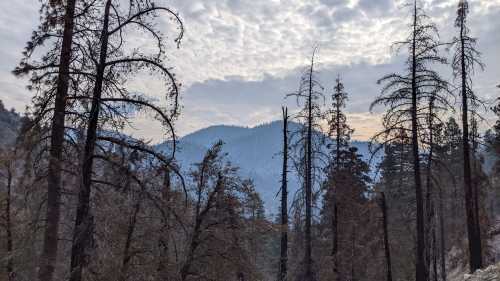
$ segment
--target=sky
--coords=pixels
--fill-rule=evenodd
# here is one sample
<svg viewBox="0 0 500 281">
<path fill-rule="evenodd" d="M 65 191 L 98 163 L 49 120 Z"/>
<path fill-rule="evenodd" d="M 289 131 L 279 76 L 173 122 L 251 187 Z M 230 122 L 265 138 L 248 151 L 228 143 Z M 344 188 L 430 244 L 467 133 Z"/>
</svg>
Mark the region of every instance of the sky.
<svg viewBox="0 0 500 281">
<path fill-rule="evenodd" d="M 168 66 L 172 67 L 181 83 L 181 115 L 176 124 L 177 132 L 181 136 L 211 125 L 227 125 L 252 126 L 280 119 L 282 104 L 296 109 L 295 100 L 283 98 L 297 89 L 301 73 L 309 61 L 313 48 L 318 45 L 317 64 L 318 76 L 325 89 L 325 95 L 331 95 L 335 78 L 342 77 L 350 99 L 346 109 L 350 123 L 355 130 L 354 139 L 367 140 L 380 128 L 381 108 L 369 113 L 369 105 L 381 91 L 376 82 L 382 75 L 403 70 L 404 53 L 396 53 L 391 44 L 406 37 L 409 12 L 404 6 L 404 0 L 157 0 L 178 12 L 185 25 L 185 36 L 179 49 L 173 46 L 167 51 Z M 20 59 L 22 50 L 32 31 L 38 23 L 39 0 L 1 0 L 0 9 L 5 12 L 0 15 L 0 96 L 5 105 L 22 113 L 33 95 L 26 88 L 26 80 L 14 77 L 11 72 Z M 471 9 L 469 25 L 473 36 L 478 38 L 478 45 L 486 70 L 475 74 L 474 89 L 486 102 L 492 103 L 500 93 L 496 87 L 500 82 L 500 0 L 468 0 Z M 420 0 L 419 2 L 437 25 L 443 42 L 450 42 L 457 30 L 453 27 L 458 0 Z M 160 127 L 145 116 L 138 115 L 129 133 L 156 142 L 162 141 L 164 134 Z M 163 90 L 160 82 L 145 76 L 141 76 L 129 83 L 131 90 L 158 97 Z M 169 20 L 160 19 L 159 25 L 172 41 L 175 37 Z M 451 70 L 444 68 L 442 73 L 445 78 L 452 80 Z M 135 34 L 138 44 L 150 44 L 139 34 Z M 493 122 L 493 115 L 487 114 L 486 128 Z M 444 56 L 452 56 L 443 49 Z"/>
</svg>

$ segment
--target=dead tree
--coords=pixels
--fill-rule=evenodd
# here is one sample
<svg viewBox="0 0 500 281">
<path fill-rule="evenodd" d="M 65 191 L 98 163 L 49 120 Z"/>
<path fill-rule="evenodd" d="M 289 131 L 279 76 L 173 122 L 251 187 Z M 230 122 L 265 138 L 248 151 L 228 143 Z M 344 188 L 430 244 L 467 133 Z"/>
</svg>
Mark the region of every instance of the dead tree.
<svg viewBox="0 0 500 281">
<path fill-rule="evenodd" d="M 467 25 L 467 18 L 469 11 L 469 5 L 467 0 L 461 0 L 458 5 L 457 14 L 455 25 L 459 30 L 459 35 L 453 39 L 453 43 L 455 46 L 455 53 L 453 57 L 452 66 L 455 78 L 460 79 L 462 114 L 462 131 L 463 135 L 462 139 L 464 163 L 463 170 L 467 223 L 467 228 L 469 248 L 469 261 L 470 271 L 473 272 L 482 267 L 483 263 L 482 257 L 481 234 L 479 220 L 474 214 L 476 197 L 474 193 L 471 172 L 471 157 L 469 123 L 469 112 L 473 106 L 477 106 L 479 101 L 472 89 L 472 75 L 476 67 L 485 68 L 480 60 L 480 54 L 476 47 L 477 39 L 470 37 L 470 31 Z"/>
<path fill-rule="evenodd" d="M 380 206 L 382 213 L 383 230 L 384 244 L 384 250 L 386 262 L 386 279 L 387 281 L 391 281 L 393 280 L 392 275 L 392 271 L 391 256 L 388 232 L 388 225 L 387 208 L 385 196 L 384 191 L 379 194 L 381 195 L 380 200 Z"/>
<path fill-rule="evenodd" d="M 102 22 L 98 23 L 101 28 L 99 35 L 90 33 L 89 38 L 98 38 L 97 49 L 95 53 L 100 55 L 93 59 L 95 66 L 95 73 L 93 77 L 92 97 L 74 97 L 77 98 L 90 99 L 91 103 L 89 115 L 86 126 L 85 142 L 80 186 L 71 254 L 71 270 L 70 281 L 80 281 L 82 277 L 82 271 L 85 264 L 85 251 L 90 240 L 92 220 L 90 212 L 90 198 L 92 182 L 93 167 L 95 156 L 96 141 L 109 141 L 120 146 L 121 142 L 114 142 L 109 138 L 98 137 L 98 129 L 102 124 L 101 108 L 114 108 L 109 104 L 126 104 L 141 109 L 149 109 L 158 115 L 161 122 L 167 126 L 173 141 L 172 155 L 167 165 L 172 161 L 175 150 L 175 135 L 173 129 L 172 120 L 178 113 L 178 88 L 174 76 L 163 64 L 164 44 L 158 31 L 156 31 L 151 20 L 158 12 L 165 12 L 173 17 L 178 24 L 181 30 L 177 39 L 178 44 L 182 34 L 182 23 L 177 15 L 169 9 L 161 6 L 156 6 L 153 2 L 147 1 L 130 5 L 130 10 L 124 17 L 113 4 L 113 0 L 106 0 Z M 125 81 L 124 75 L 117 72 L 123 70 L 127 75 L 143 69 L 147 69 L 158 72 L 164 77 L 169 86 L 167 98 L 173 100 L 172 112 L 168 113 L 144 99 L 132 95 L 119 85 Z M 157 41 L 158 53 L 149 56 L 135 52 L 128 56 L 123 54 L 126 30 L 130 25 L 137 25 L 145 34 L 150 35 Z M 93 41 L 86 39 L 87 49 L 95 48 Z"/>
<path fill-rule="evenodd" d="M 300 159 L 296 162 L 302 162 L 294 166 L 300 167 L 299 174 L 304 177 L 305 211 L 305 234 L 303 267 L 298 278 L 302 281 L 311 281 L 316 280 L 313 268 L 312 249 L 312 211 L 313 191 L 316 166 L 315 160 L 318 160 L 319 152 L 317 145 L 321 145 L 323 140 L 318 141 L 318 137 L 315 131 L 322 131 L 318 123 L 322 116 L 320 105 L 321 99 L 324 99 L 322 92 L 323 88 L 315 76 L 315 61 L 316 49 L 315 47 L 309 66 L 301 78 L 300 86 L 298 91 L 287 96 L 295 96 L 298 103 L 303 106 L 302 110 L 297 114 L 296 118 L 304 127 L 298 132 L 299 138 L 292 146 L 297 150 Z"/>
<path fill-rule="evenodd" d="M 282 109 L 283 113 L 283 164 L 282 168 L 281 191 L 281 237 L 279 277 L 279 281 L 286 281 L 287 279 L 288 246 L 288 192 L 287 186 L 288 160 L 288 117 L 289 119 L 287 108 L 283 107 Z"/>
<path fill-rule="evenodd" d="M 4 228 L 6 236 L 5 251 L 7 256 L 6 261 L 5 269 L 7 274 L 7 281 L 14 281 L 15 276 L 13 256 L 14 256 L 14 252 L 13 244 L 14 244 L 12 216 L 13 214 L 12 206 L 13 196 L 12 196 L 15 166 L 14 165 L 15 158 L 16 156 L 14 151 L 7 150 L 0 155 L 2 162 L 0 162 L 0 178 L 3 178 L 5 181 L 6 193 L 5 199 L 0 202 L 5 204 L 4 209 L 5 214 L 4 221 L 2 225 Z"/>
<path fill-rule="evenodd" d="M 394 73 L 384 77 L 378 81 L 385 84 L 382 90 L 382 95 L 373 102 L 372 108 L 377 105 L 384 105 L 389 107 L 388 111 L 383 118 L 384 130 L 374 137 L 384 139 L 385 141 L 395 139 L 395 135 L 402 130 L 408 132 L 411 137 L 416 204 L 416 236 L 417 240 L 416 251 L 416 265 L 415 269 L 416 281 L 426 281 L 428 274 L 425 253 L 426 245 L 424 201 L 422 184 L 420 151 L 421 143 L 420 135 L 424 129 L 420 124 L 425 122 L 425 114 L 422 114 L 424 104 L 432 97 L 439 104 L 448 104 L 447 99 L 440 94 L 447 89 L 447 83 L 430 66 L 435 63 L 442 64 L 446 63 L 446 59 L 438 55 L 441 44 L 438 41 L 437 29 L 434 24 L 428 22 L 428 18 L 422 10 L 417 7 L 417 1 L 415 0 L 412 6 L 412 21 L 410 25 L 410 34 L 405 41 L 396 43 L 401 47 L 408 47 L 409 57 L 406 63 L 408 72 L 403 75 Z"/>
</svg>

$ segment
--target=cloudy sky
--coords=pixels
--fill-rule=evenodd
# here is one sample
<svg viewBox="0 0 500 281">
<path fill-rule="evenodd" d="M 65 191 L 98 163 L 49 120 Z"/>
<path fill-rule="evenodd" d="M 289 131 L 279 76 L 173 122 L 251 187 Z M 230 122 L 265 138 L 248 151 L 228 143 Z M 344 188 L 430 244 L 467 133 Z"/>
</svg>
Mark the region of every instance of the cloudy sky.
<svg viewBox="0 0 500 281">
<path fill-rule="evenodd" d="M 297 89 L 301 71 L 308 62 L 313 46 L 319 46 L 318 63 L 319 77 L 325 87 L 325 94 L 330 95 L 334 79 L 340 74 L 351 97 L 347 109 L 357 139 L 368 139 L 379 126 L 380 112 L 368 113 L 369 104 L 380 91 L 375 81 L 386 73 L 402 70 L 403 55 L 391 52 L 391 43 L 405 37 L 408 12 L 403 7 L 402 0 L 158 0 L 178 11 L 185 24 L 186 32 L 180 49 L 171 48 L 169 55 L 169 63 L 173 68 L 182 84 L 182 115 L 177 125 L 179 133 L 183 135 L 214 124 L 253 126 L 280 118 L 280 105 L 296 106 L 294 100 L 284 100 L 285 95 Z M 22 112 L 30 100 L 32 94 L 25 89 L 26 81 L 13 77 L 10 73 L 18 61 L 23 47 L 38 21 L 39 0 L 1 0 L 0 10 L 4 11 L 0 17 L 0 97 L 6 105 Z M 473 35 L 479 38 L 479 45 L 486 67 L 485 71 L 477 74 L 475 88 L 482 98 L 490 102 L 500 94 L 495 87 L 500 81 L 500 0 L 469 0 L 471 9 L 470 24 Z M 453 26 L 458 0 L 419 0 L 439 27 L 442 41 L 450 41 L 456 31 Z M 161 131 L 153 124 L 138 117 L 133 134 L 157 141 L 161 140 Z M 142 77 L 132 84 L 133 89 L 151 95 L 159 93 L 159 82 Z M 443 70 L 443 75 L 451 79 L 451 71 Z M 169 22 L 162 21 L 167 31 Z"/>
</svg>

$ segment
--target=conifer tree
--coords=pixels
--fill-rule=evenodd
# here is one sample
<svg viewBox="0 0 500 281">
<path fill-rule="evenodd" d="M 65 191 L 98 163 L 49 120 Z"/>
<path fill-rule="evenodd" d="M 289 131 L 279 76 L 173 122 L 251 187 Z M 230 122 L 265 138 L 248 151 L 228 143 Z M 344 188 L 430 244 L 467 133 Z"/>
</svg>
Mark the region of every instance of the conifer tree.
<svg viewBox="0 0 500 281">
<path fill-rule="evenodd" d="M 478 217 L 474 215 L 475 203 L 477 199 L 474 194 L 471 171 L 471 156 L 469 122 L 469 112 L 477 107 L 479 100 L 472 90 L 472 78 L 475 68 L 485 68 L 480 60 L 480 53 L 476 50 L 477 39 L 471 37 L 467 19 L 469 11 L 469 5 L 467 0 L 460 0 L 457 11 L 457 17 L 454 25 L 459 29 L 459 35 L 452 40 L 455 47 L 455 53 L 453 57 L 452 66 L 455 78 L 460 79 L 460 90 L 462 110 L 463 157 L 463 177 L 465 192 L 467 227 L 469 250 L 469 268 L 472 273 L 481 268 L 483 263 L 480 226 Z"/>
<path fill-rule="evenodd" d="M 299 158 L 295 162 L 295 166 L 299 168 L 299 173 L 304 179 L 303 183 L 305 198 L 304 206 L 305 204 L 304 255 L 301 272 L 298 276 L 298 280 L 303 281 L 313 281 L 317 279 L 313 268 L 312 249 L 312 225 L 313 215 L 312 211 L 313 201 L 313 191 L 315 180 L 318 170 L 316 163 L 320 156 L 320 152 L 319 148 L 324 141 L 316 132 L 321 132 L 321 127 L 319 123 L 322 118 L 321 108 L 320 104 L 323 98 L 322 87 L 316 77 L 315 63 L 316 49 L 315 47 L 309 66 L 304 73 L 301 79 L 298 91 L 287 96 L 294 96 L 299 104 L 303 106 L 301 110 L 295 117 L 302 126 L 301 131 L 295 133 L 296 140 L 291 144 Z"/>
<path fill-rule="evenodd" d="M 397 43 L 398 47 L 407 47 L 409 56 L 406 62 L 407 68 L 405 74 L 389 74 L 378 81 L 384 84 L 381 96 L 374 101 L 371 107 L 382 105 L 388 106 L 388 110 L 383 119 L 384 130 L 375 136 L 375 139 L 382 139 L 386 141 L 396 139 L 401 130 L 406 131 L 410 135 L 413 158 L 413 178 L 416 202 L 416 235 L 417 239 L 415 276 L 417 281 L 426 281 L 428 274 L 425 255 L 426 243 L 424 201 L 421 171 L 422 167 L 420 155 L 421 151 L 421 135 L 424 128 L 420 125 L 424 122 L 423 106 L 431 97 L 439 104 L 447 104 L 446 98 L 441 95 L 442 90 L 446 88 L 447 84 L 436 71 L 430 68 L 434 64 L 444 64 L 447 60 L 439 55 L 440 42 L 438 40 L 438 34 L 436 26 L 430 22 L 426 14 L 419 8 L 416 0 L 411 4 L 412 14 L 412 20 L 410 24 L 410 33 L 406 40 Z"/>
</svg>

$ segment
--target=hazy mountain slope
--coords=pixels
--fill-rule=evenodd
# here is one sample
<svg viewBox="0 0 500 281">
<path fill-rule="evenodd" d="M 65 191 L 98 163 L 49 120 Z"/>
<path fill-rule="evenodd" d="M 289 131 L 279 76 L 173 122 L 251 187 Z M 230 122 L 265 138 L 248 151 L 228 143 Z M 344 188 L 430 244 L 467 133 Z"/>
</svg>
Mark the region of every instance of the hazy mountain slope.
<svg viewBox="0 0 500 281">
<path fill-rule="evenodd" d="M 0 101 L 0 147 L 2 147 L 14 143 L 20 126 L 21 117 L 15 112 L 6 110 L 1 100 Z"/>
<path fill-rule="evenodd" d="M 257 190 L 261 195 L 266 205 L 267 211 L 273 213 L 277 212 L 278 201 L 274 198 L 280 187 L 282 159 L 280 153 L 282 149 L 282 128 L 283 124 L 281 120 L 251 128 L 238 127 L 232 126 L 215 126 L 209 127 L 180 138 L 176 157 L 185 172 L 191 168 L 193 163 L 200 162 L 206 150 L 216 141 L 221 140 L 225 142 L 224 151 L 228 153 L 228 158 L 232 163 L 240 168 L 241 175 L 253 179 Z M 368 142 L 352 142 L 367 159 L 369 155 Z M 289 185 L 292 193 L 298 189 L 299 182 L 293 170 L 289 176 Z M 289 127 L 290 131 L 298 130 L 299 125 L 295 123 L 291 123 Z M 165 144 L 161 144 L 157 148 L 163 150 L 168 146 Z"/>
</svg>

